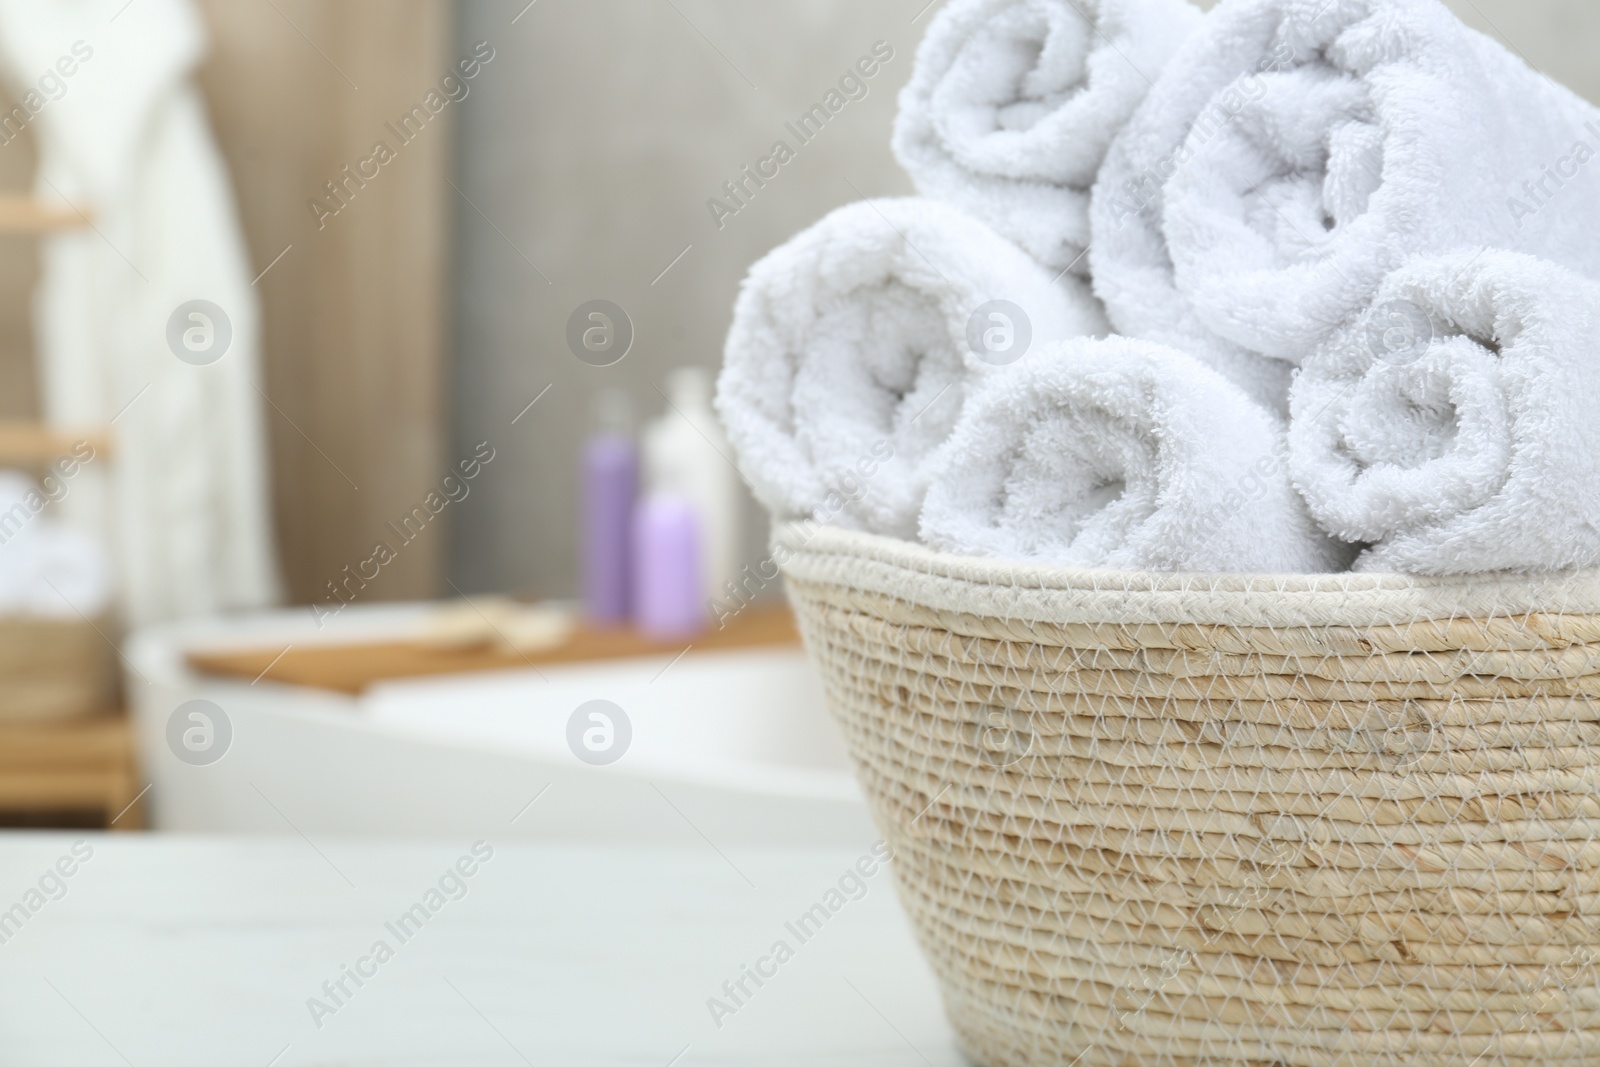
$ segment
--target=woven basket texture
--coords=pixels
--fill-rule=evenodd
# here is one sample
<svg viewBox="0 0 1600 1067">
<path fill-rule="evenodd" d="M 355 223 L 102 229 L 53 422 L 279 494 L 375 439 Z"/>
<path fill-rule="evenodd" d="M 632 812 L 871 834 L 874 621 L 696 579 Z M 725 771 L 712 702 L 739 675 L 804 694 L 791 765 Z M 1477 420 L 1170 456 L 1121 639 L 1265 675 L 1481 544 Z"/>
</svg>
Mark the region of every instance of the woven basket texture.
<svg viewBox="0 0 1600 1067">
<path fill-rule="evenodd" d="M 1041 568 L 948 556 L 903 543 L 806 523 L 776 529 L 773 552 L 880 828 L 895 851 L 896 882 L 964 1049 L 980 1065 L 1467 1065 L 1600 1064 L 1600 572 L 1439 580 L 1387 575 L 1271 576 L 1133 574 Z"/>
</svg>

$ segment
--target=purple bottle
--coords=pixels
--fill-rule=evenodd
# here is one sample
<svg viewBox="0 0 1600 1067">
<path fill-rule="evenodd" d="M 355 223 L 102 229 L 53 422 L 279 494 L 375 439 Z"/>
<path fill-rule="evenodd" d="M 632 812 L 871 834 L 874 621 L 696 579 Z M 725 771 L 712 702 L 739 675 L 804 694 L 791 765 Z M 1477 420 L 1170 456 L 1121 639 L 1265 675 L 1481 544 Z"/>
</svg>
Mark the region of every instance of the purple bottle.
<svg viewBox="0 0 1600 1067">
<path fill-rule="evenodd" d="M 633 549 L 636 579 L 635 621 L 642 634 L 655 640 L 672 641 L 687 639 L 704 628 L 709 613 L 703 599 L 701 536 L 698 517 L 692 504 L 686 498 L 668 493 L 653 493 L 644 500 L 635 516 Z"/>
<path fill-rule="evenodd" d="M 589 619 L 601 625 L 625 625 L 632 607 L 631 536 L 638 485 L 638 451 L 631 434 L 631 413 L 626 395 L 617 389 L 602 390 L 596 401 L 596 432 L 584 446 L 581 475 L 582 519 L 580 549 L 583 559 L 583 596 Z"/>
</svg>

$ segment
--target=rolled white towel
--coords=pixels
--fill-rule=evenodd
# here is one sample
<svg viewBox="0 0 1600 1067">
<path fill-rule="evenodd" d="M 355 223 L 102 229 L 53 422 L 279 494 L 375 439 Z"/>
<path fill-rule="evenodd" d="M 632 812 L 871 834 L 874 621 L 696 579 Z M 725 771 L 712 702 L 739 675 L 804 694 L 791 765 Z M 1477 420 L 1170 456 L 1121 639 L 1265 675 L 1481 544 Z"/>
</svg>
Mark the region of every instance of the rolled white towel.
<svg viewBox="0 0 1600 1067">
<path fill-rule="evenodd" d="M 934 16 L 918 50 L 911 79 L 901 94 L 893 141 L 894 152 L 923 195 L 953 203 L 988 223 L 1052 268 L 1086 271 L 1082 256 L 1089 243 L 1088 196 L 1111 140 L 1154 82 L 1165 62 L 1201 21 L 1200 11 L 1182 0 L 954 0 Z"/>
<path fill-rule="evenodd" d="M 1358 570 L 1444 574 L 1565 568 L 1600 563 L 1600 422 L 1593 410 L 1600 393 L 1600 362 L 1593 350 L 1600 328 L 1600 284 L 1542 260 L 1497 249 L 1414 260 L 1388 278 L 1370 310 L 1303 366 L 1292 393 L 1291 470 L 1314 515 L 1330 532 L 1349 541 L 1371 543 L 1355 563 Z"/>
<path fill-rule="evenodd" d="M 1600 111 L 1544 77 L 1493 41 L 1467 28 L 1436 0 L 1224 0 L 1181 48 L 1112 148 L 1094 194 L 1091 263 L 1097 289 L 1119 331 L 1213 349 L 1264 353 L 1296 364 L 1369 303 L 1387 273 L 1414 254 L 1439 254 L 1485 243 L 1542 256 L 1588 274 L 1600 274 L 1600 162 Z"/>
<path fill-rule="evenodd" d="M 1149 342 L 1113 337 L 1069 342 L 988 380 L 971 398 L 948 443 L 941 449 L 921 517 L 921 538 L 935 547 L 960 553 L 1084 567 L 1205 572 L 1323 572 L 1341 568 L 1342 551 L 1315 527 L 1289 481 L 1282 425 L 1214 371 L 1177 351 Z"/>
<path fill-rule="evenodd" d="M 1105 331 L 1104 315 L 1082 280 L 1059 278 L 982 224 L 947 204 L 908 198 L 861 202 L 838 209 L 755 264 L 742 286 L 727 341 L 716 403 L 742 472 L 763 504 L 779 518 L 818 516 L 834 523 L 903 538 L 913 538 L 927 480 L 926 458 L 947 436 L 961 408 L 969 377 L 994 371 L 1053 340 Z"/>
</svg>

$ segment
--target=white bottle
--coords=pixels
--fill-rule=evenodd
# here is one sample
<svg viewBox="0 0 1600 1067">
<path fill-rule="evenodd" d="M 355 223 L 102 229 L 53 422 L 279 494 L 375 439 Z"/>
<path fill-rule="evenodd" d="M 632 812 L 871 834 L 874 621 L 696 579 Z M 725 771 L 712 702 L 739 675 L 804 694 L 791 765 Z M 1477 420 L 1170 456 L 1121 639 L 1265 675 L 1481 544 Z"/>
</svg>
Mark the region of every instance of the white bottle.
<svg viewBox="0 0 1600 1067">
<path fill-rule="evenodd" d="M 674 371 L 666 378 L 667 411 L 646 427 L 641 438 L 645 479 L 649 492 L 674 493 L 690 501 L 700 522 L 702 554 L 702 582 L 708 602 L 726 597 L 725 584 L 739 575 L 738 515 L 739 497 L 738 475 L 731 462 L 731 450 L 712 405 L 712 376 L 703 367 L 686 367 Z"/>
</svg>

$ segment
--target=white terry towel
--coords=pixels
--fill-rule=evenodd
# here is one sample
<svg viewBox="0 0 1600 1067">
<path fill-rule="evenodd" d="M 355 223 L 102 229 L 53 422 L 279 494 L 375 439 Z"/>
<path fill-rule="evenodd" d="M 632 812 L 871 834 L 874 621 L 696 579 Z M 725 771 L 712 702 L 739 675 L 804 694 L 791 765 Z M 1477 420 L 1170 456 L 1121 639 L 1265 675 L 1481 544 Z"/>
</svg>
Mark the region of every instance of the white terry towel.
<svg viewBox="0 0 1600 1067">
<path fill-rule="evenodd" d="M 1445 574 L 1566 568 L 1600 563 L 1600 421 L 1593 410 L 1599 394 L 1600 284 L 1545 261 L 1497 249 L 1411 261 L 1387 280 L 1370 311 L 1303 366 L 1294 386 L 1290 437 L 1292 474 L 1317 519 L 1335 536 L 1372 545 L 1356 561 L 1357 570 Z"/>
<path fill-rule="evenodd" d="M 1297 363 L 1367 305 L 1385 276 L 1413 254 L 1437 254 L 1488 243 L 1549 258 L 1586 273 L 1600 273 L 1600 162 L 1600 111 L 1535 72 L 1492 40 L 1467 28 L 1436 0 L 1224 0 L 1179 51 L 1109 153 L 1094 199 L 1091 265 L 1097 289 L 1119 331 L 1166 340 L 1200 338 Z"/>
<path fill-rule="evenodd" d="M 922 194 L 961 206 L 1058 271 L 1075 265 L 1084 274 L 1083 254 L 1089 244 L 1088 195 L 1112 139 L 1154 82 L 1165 62 L 1201 21 L 1200 11 L 1182 0 L 954 0 L 933 17 L 918 51 L 911 79 L 901 94 L 893 141 L 895 154 Z"/>
<path fill-rule="evenodd" d="M 742 471 L 760 501 L 779 518 L 811 517 L 892 536 L 912 538 L 927 481 L 926 458 L 945 439 L 961 407 L 969 377 L 993 371 L 1048 342 L 1106 330 L 1103 315 L 1084 282 L 1070 275 L 1057 279 L 1020 249 L 952 206 L 904 197 L 861 202 L 836 210 L 753 265 L 737 299 L 718 385 L 717 406 Z M 1007 301 L 1016 310 L 983 306 L 992 301 Z M 968 338 L 977 333 L 981 360 Z"/>
<path fill-rule="evenodd" d="M 18 471 L 0 470 L 0 617 L 17 615 L 75 619 L 100 617 L 111 605 L 113 591 L 109 562 L 98 540 L 53 518 L 47 512 L 53 505 L 33 478 Z"/>
<path fill-rule="evenodd" d="M 0 68 L 15 88 L 39 147 L 38 196 L 67 203 L 91 216 L 95 225 L 46 239 L 35 307 L 44 414 L 64 430 L 111 426 L 116 456 L 95 462 L 60 505 L 63 518 L 113 547 L 121 607 L 132 624 L 268 604 L 278 593 L 259 379 L 259 313 L 251 266 L 223 161 L 213 141 L 199 94 L 190 79 L 205 47 L 200 14 L 188 0 L 0 0 Z M 201 367 L 181 361 L 168 344 L 169 322 L 180 305 L 199 299 L 221 306 L 231 325 L 231 345 L 219 360 Z"/>
<path fill-rule="evenodd" d="M 54 520 L 41 520 L 40 536 L 27 549 L 24 613 L 44 617 L 68 619 L 97 618 L 108 610 L 114 600 L 109 561 L 97 540 L 88 534 Z"/>
<path fill-rule="evenodd" d="M 949 441 L 939 452 L 920 522 L 921 539 L 934 547 L 966 554 L 1072 566 L 1198 572 L 1322 572 L 1340 569 L 1340 549 L 1315 527 L 1289 481 L 1282 425 L 1214 371 L 1176 350 L 1145 341 L 1113 337 L 1073 341 L 989 379 L 972 396 Z"/>
</svg>

